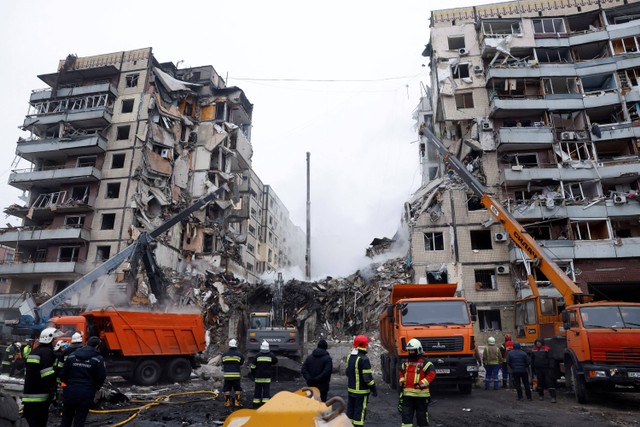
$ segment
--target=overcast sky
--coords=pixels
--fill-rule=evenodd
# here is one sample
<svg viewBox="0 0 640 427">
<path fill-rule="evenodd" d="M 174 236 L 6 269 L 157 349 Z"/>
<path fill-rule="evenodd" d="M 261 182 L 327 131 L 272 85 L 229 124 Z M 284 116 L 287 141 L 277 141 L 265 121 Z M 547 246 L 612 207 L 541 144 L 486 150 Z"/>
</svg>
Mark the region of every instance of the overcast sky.
<svg viewBox="0 0 640 427">
<path fill-rule="evenodd" d="M 16 140 L 23 134 L 18 128 L 26 116 L 31 90 L 47 87 L 36 75 L 55 72 L 58 61 L 70 54 L 85 56 L 149 47 L 160 62 L 170 61 L 183 67 L 211 65 L 232 85 L 241 87 L 254 107 L 252 136 L 254 168 L 265 184 L 271 185 L 289 210 L 293 222 L 306 230 L 306 152 L 311 152 L 311 197 L 312 277 L 349 275 L 364 264 L 364 252 L 374 237 L 392 237 L 398 228 L 403 204 L 420 185 L 417 139 L 412 114 L 421 94 L 421 84 L 428 82 L 428 68 L 421 52 L 428 41 L 430 10 L 440 3 L 432 0 L 364 1 L 208 1 L 152 2 L 115 0 L 107 2 L 37 0 L 5 3 L 0 18 L 0 46 L 4 65 L 0 70 L 0 136 L 5 148 L 0 159 L 0 208 L 18 202 L 21 192 L 6 184 L 11 170 L 30 166 L 24 159 L 14 164 Z M 475 0 L 448 0 L 446 8 L 486 3 Z M 0 224 L 20 225 L 18 219 L 9 217 Z"/>
</svg>

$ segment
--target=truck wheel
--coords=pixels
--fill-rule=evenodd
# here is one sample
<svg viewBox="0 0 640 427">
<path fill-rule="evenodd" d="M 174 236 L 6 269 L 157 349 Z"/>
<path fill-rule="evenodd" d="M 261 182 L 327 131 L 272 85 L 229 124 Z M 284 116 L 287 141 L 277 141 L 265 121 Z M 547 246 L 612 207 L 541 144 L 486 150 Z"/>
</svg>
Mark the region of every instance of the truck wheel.
<svg viewBox="0 0 640 427">
<path fill-rule="evenodd" d="M 588 399 L 588 394 L 586 382 L 582 376 L 577 373 L 577 369 L 575 365 L 571 365 L 571 381 L 577 402 L 582 404 L 587 403 Z"/>
<path fill-rule="evenodd" d="M 147 386 L 156 384 L 159 380 L 161 375 L 161 368 L 159 363 L 150 359 L 146 359 L 139 362 L 134 374 L 134 380 L 138 385 Z"/>
<path fill-rule="evenodd" d="M 398 361 L 397 357 L 393 356 L 390 356 L 390 385 L 392 390 L 396 390 L 398 387 Z"/>
<path fill-rule="evenodd" d="M 182 358 L 173 358 L 167 365 L 167 378 L 172 382 L 182 382 L 186 381 L 190 378 L 192 369 L 191 364 L 188 359 Z"/>
</svg>

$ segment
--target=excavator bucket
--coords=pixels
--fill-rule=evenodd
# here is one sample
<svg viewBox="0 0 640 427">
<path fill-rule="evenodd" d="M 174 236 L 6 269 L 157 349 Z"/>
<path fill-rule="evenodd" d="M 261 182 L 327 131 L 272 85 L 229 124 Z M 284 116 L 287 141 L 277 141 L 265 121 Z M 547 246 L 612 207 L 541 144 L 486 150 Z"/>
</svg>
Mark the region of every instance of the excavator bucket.
<svg viewBox="0 0 640 427">
<path fill-rule="evenodd" d="M 223 427 L 261 427 L 275 425 L 286 427 L 352 427 L 352 423 L 344 413 L 346 403 L 339 397 L 335 397 L 324 403 L 320 401 L 318 389 L 314 388 L 304 388 L 295 392 L 283 391 L 279 392 L 260 408 L 255 410 L 245 409 L 236 411 L 225 420 Z"/>
</svg>

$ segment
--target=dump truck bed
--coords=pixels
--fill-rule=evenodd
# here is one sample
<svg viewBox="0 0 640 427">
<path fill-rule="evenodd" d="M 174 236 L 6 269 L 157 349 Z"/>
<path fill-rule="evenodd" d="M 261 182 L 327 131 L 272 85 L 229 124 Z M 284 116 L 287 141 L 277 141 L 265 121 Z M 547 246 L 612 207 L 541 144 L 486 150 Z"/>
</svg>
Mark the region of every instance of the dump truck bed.
<svg viewBox="0 0 640 427">
<path fill-rule="evenodd" d="M 93 327 L 103 340 L 110 351 L 120 352 L 124 356 L 180 355 L 197 353 L 205 350 L 206 346 L 204 323 L 200 314 L 185 314 L 121 311 L 105 311 L 94 311 L 82 313 L 82 317 L 86 317 L 90 334 Z"/>
</svg>

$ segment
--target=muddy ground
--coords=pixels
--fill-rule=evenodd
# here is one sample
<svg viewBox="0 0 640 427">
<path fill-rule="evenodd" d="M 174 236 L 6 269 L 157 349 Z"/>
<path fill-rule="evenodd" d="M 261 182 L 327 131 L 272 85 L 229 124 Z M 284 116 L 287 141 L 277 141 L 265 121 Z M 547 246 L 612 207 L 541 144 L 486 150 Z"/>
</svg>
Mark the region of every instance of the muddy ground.
<svg viewBox="0 0 640 427">
<path fill-rule="evenodd" d="M 549 426 L 555 425 L 572 427 L 601 426 L 620 426 L 631 427 L 640 426 L 640 394 L 604 394 L 595 396 L 592 403 L 584 405 L 577 404 L 572 396 L 561 388 L 558 394 L 558 402 L 554 404 L 548 400 L 538 401 L 534 394 L 534 400 L 517 402 L 515 390 L 505 389 L 487 391 L 477 387 L 471 395 L 462 395 L 452 390 L 432 390 L 433 400 L 430 408 L 431 426 Z M 166 403 L 144 410 L 127 425 L 146 427 L 173 426 L 202 426 L 221 425 L 229 412 L 224 406 L 222 396 L 210 401 L 201 400 L 212 396 L 205 394 L 191 394 L 184 396 L 177 396 L 170 401 L 180 401 L 185 403 Z M 400 426 L 400 420 L 397 410 L 397 393 L 378 378 L 379 396 L 371 398 L 366 426 Z M 212 391 L 211 382 L 194 377 L 190 382 L 184 385 L 175 384 L 148 388 L 132 387 L 123 381 L 114 381 L 114 385 L 128 396 L 148 401 L 175 393 L 199 391 Z M 87 426 L 107 426 L 119 423 L 131 416 L 132 412 L 110 412 L 101 414 L 93 413 L 89 415 Z M 334 375 L 329 396 L 340 396 L 346 400 L 346 378 L 342 375 Z M 274 382 L 272 388 L 275 392 L 282 390 L 296 390 L 304 386 L 302 379 Z M 130 407 L 139 407 L 144 404 L 131 402 L 127 404 L 102 404 L 104 410 L 119 410 Z M 247 379 L 243 379 L 245 405 L 250 405 L 253 384 Z M 53 413 L 50 420 L 50 426 L 59 425 L 59 418 Z"/>
</svg>

